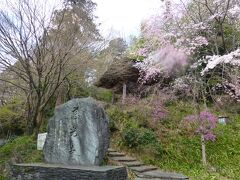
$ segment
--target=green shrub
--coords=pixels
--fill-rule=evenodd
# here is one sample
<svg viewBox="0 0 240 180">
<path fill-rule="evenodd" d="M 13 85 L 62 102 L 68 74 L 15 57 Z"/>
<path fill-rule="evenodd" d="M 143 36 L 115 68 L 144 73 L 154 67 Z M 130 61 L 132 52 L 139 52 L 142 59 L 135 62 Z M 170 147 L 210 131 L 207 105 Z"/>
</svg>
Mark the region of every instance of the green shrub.
<svg viewBox="0 0 240 180">
<path fill-rule="evenodd" d="M 8 133 L 19 135 L 23 133 L 25 128 L 25 122 L 26 122 L 23 116 L 24 110 L 24 106 L 23 102 L 19 99 L 14 98 L 13 100 L 9 102 L 5 105 L 1 107 L 0 108 L 0 137 L 1 135 L 3 136 L 7 134 Z"/>
<path fill-rule="evenodd" d="M 18 163 L 25 163 L 40 162 L 44 161 L 42 159 L 42 152 L 37 150 L 37 143 L 35 139 L 33 137 L 29 136 L 20 136 L 0 147 L 0 174 L 4 176 L 0 177 L 3 178 L 6 176 L 5 171 L 5 165 L 12 161 L 12 159 Z"/>
<path fill-rule="evenodd" d="M 151 109 L 148 107 L 144 107 L 144 109 L 143 111 L 143 107 L 139 107 L 138 105 L 138 107 L 131 109 L 128 111 L 128 115 L 133 119 L 135 119 L 138 123 L 140 127 L 144 127 L 145 128 L 150 127 L 149 123 L 149 119 L 150 121 L 153 120 L 148 118 L 151 117 Z"/>
<path fill-rule="evenodd" d="M 159 159 L 162 158 L 163 155 L 167 153 L 164 149 L 161 143 L 157 142 L 158 143 L 155 143 L 153 148 L 154 150 L 154 156 Z"/>
<path fill-rule="evenodd" d="M 0 175 L 0 180 L 6 180 L 7 178 L 2 175 Z"/>
<path fill-rule="evenodd" d="M 16 138 L 10 142 L 7 143 L 1 147 L 0 148 L 0 154 L 3 155 L 0 159 L 0 164 L 2 164 L 5 160 L 11 158 L 15 152 L 22 156 L 23 161 L 26 162 L 32 162 L 41 160 L 41 158 L 39 155 L 40 151 L 37 151 L 37 144 L 36 140 L 32 139 L 34 138 L 30 136 L 21 136 Z"/>
<path fill-rule="evenodd" d="M 129 121 L 125 126 L 123 130 L 122 131 L 122 140 L 124 145 L 129 147 L 132 148 L 141 146 L 143 147 L 150 144 L 153 144 L 157 142 L 157 139 L 155 133 L 151 130 L 144 128 L 140 128 L 138 123 L 137 123 L 133 121 Z"/>
<path fill-rule="evenodd" d="M 138 124 L 134 123 L 131 121 L 127 123 L 123 129 L 121 135 L 122 133 L 122 140 L 124 145 L 129 147 L 132 148 L 137 147 L 139 144 L 139 139 L 140 129 L 138 128 Z"/>
<path fill-rule="evenodd" d="M 114 120 L 110 118 L 109 121 L 109 126 L 110 132 L 114 132 L 118 130 L 118 128 L 115 121 Z"/>
<path fill-rule="evenodd" d="M 118 129 L 117 130 L 121 131 L 127 126 L 135 121 L 128 112 L 123 111 L 121 108 L 113 106 L 113 107 L 107 109 L 107 113 L 110 120 L 110 126 L 111 124 L 110 128 L 117 128 L 114 130 Z"/>
<path fill-rule="evenodd" d="M 144 145 L 144 146 L 149 144 L 153 144 L 157 142 L 157 139 L 155 134 L 152 130 L 143 128 L 142 129 L 141 127 L 139 136 L 138 141 L 139 145 Z"/>
</svg>

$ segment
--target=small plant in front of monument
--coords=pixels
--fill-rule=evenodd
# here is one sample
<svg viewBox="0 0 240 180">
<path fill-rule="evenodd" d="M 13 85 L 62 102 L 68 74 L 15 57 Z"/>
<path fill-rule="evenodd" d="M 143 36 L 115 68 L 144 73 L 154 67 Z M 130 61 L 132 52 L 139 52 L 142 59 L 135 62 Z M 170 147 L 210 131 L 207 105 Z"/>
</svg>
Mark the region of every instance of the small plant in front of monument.
<svg viewBox="0 0 240 180">
<path fill-rule="evenodd" d="M 200 135 L 201 140 L 202 156 L 202 161 L 204 166 L 208 165 L 207 164 L 206 155 L 206 151 L 205 142 L 208 141 L 212 141 L 212 142 L 216 140 L 216 136 L 213 131 L 216 126 L 217 122 L 217 118 L 210 112 L 206 110 L 207 111 L 201 111 L 200 113 L 187 116 L 184 118 L 185 122 L 193 127 L 195 131 L 195 134 Z"/>
</svg>

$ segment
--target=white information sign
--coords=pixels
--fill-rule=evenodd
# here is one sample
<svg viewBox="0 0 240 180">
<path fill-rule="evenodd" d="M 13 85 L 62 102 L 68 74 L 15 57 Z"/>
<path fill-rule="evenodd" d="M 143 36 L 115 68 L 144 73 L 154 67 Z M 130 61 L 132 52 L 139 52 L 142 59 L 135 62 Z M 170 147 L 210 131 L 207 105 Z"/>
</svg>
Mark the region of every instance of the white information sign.
<svg viewBox="0 0 240 180">
<path fill-rule="evenodd" d="M 37 145 L 37 150 L 43 150 L 43 147 L 46 139 L 47 133 L 40 133 L 42 134 L 38 134 Z"/>
</svg>

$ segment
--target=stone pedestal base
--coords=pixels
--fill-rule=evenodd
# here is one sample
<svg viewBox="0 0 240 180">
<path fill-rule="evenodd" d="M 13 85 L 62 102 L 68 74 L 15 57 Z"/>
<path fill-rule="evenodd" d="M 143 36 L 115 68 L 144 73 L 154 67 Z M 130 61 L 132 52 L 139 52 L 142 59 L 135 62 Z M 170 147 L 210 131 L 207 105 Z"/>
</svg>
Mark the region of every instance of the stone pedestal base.
<svg viewBox="0 0 240 180">
<path fill-rule="evenodd" d="M 69 166 L 65 165 L 47 164 L 14 164 L 16 165 L 12 165 L 10 179 L 13 180 L 127 180 L 127 171 L 125 167 L 119 166 L 92 166 L 88 167 L 82 166 Z"/>
</svg>

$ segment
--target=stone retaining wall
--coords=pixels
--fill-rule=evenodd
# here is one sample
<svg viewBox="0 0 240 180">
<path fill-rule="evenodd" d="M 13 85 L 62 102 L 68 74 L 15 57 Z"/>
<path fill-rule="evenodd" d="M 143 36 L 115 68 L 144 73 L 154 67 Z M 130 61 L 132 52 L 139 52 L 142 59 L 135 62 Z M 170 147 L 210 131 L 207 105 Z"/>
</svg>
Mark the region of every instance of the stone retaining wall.
<svg viewBox="0 0 240 180">
<path fill-rule="evenodd" d="M 103 166 L 94 166 L 90 167 L 78 166 L 66 166 L 62 165 L 42 164 L 16 164 L 11 166 L 11 170 L 10 179 L 13 180 L 127 180 L 127 171 L 125 167 Z"/>
</svg>

